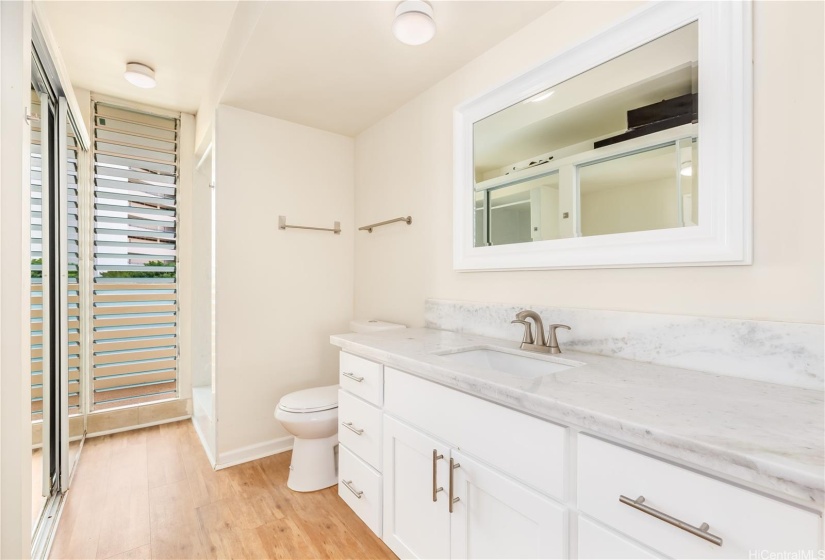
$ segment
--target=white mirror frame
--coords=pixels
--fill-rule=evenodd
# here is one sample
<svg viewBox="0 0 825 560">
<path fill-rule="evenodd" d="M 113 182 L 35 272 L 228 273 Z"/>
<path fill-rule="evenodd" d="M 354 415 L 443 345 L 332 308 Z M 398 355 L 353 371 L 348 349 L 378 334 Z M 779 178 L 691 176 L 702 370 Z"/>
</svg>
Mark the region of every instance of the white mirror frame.
<svg viewBox="0 0 825 560">
<path fill-rule="evenodd" d="M 645 6 L 599 34 L 570 48 L 522 75 L 458 106 L 454 113 L 454 269 L 461 271 L 579 268 L 615 268 L 752 264 L 752 21 L 750 2 L 677 2 L 661 1 Z M 474 247 L 474 202 L 473 125 L 484 118 L 688 24 L 699 21 L 699 213 L 699 225 L 689 227 L 529 242 L 507 245 Z"/>
</svg>

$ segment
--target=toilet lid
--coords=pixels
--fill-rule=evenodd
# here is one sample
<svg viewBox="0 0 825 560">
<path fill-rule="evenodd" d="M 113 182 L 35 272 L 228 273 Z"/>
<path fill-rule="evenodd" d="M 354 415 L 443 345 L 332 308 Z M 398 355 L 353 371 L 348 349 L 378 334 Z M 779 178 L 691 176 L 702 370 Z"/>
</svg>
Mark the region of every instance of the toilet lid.
<svg viewBox="0 0 825 560">
<path fill-rule="evenodd" d="M 338 404 L 338 385 L 332 385 L 330 386 L 320 387 L 303 390 L 291 393 L 283 396 L 279 404 L 279 408 L 284 411 L 305 413 L 322 411 L 336 408 Z"/>
</svg>

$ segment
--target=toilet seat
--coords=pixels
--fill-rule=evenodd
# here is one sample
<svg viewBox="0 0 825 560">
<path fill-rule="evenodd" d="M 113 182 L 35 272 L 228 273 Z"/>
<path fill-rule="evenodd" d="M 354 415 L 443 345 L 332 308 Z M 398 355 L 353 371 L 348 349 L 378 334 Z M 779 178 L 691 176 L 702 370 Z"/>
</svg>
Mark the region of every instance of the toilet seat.
<svg viewBox="0 0 825 560">
<path fill-rule="evenodd" d="M 299 413 L 308 413 L 324 411 L 338 408 L 338 385 L 330 385 L 332 386 L 318 387 L 294 392 L 284 396 L 279 403 L 278 408 L 286 412 Z"/>
</svg>

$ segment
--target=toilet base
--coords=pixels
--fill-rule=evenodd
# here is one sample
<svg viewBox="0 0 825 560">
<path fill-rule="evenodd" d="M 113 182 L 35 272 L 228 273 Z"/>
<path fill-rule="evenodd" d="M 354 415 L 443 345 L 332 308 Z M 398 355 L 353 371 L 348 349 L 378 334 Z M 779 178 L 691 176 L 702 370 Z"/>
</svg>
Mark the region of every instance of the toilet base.
<svg viewBox="0 0 825 560">
<path fill-rule="evenodd" d="M 306 439 L 295 437 L 289 475 L 287 485 L 291 490 L 299 492 L 311 492 L 337 485 L 337 463 L 335 455 L 335 446 L 339 443 L 337 434 L 326 438 Z"/>
</svg>

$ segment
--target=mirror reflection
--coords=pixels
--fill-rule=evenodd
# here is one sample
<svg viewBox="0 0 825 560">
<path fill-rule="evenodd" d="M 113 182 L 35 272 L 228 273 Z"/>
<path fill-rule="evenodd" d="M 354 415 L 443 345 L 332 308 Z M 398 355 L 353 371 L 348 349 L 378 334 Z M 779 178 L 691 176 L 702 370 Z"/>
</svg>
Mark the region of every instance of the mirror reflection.
<svg viewBox="0 0 825 560">
<path fill-rule="evenodd" d="M 698 225 L 698 24 L 694 22 L 507 108 L 473 124 L 475 246 L 498 245 L 574 237 L 627 233 Z"/>
<path fill-rule="evenodd" d="M 493 245 L 555 239 L 559 238 L 559 177 L 557 171 L 524 182 L 487 190 L 476 193 L 475 220 L 476 246 Z"/>
</svg>

